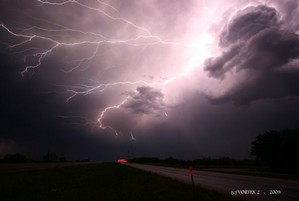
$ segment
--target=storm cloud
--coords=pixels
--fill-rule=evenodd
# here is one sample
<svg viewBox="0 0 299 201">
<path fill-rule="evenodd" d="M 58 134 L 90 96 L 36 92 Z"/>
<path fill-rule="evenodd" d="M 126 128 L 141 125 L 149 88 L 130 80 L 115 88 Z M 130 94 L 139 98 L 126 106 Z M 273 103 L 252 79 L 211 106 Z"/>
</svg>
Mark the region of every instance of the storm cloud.
<svg viewBox="0 0 299 201">
<path fill-rule="evenodd" d="M 132 113 L 139 114 L 146 114 L 161 113 L 165 108 L 165 104 L 163 100 L 164 96 L 159 90 L 149 87 L 145 86 L 141 86 L 136 89 L 136 92 L 131 92 L 127 100 L 122 106 L 123 107 L 130 110 Z"/>
<path fill-rule="evenodd" d="M 2 0 L 0 4 L 0 55 L 1 63 L 0 82 L 1 86 L 0 107 L 0 157 L 10 152 L 21 152 L 27 154 L 29 158 L 41 159 L 45 153 L 54 152 L 69 159 L 115 160 L 126 156 L 129 149 L 132 157 L 152 156 L 191 159 L 202 157 L 221 157 L 250 158 L 250 144 L 257 135 L 268 130 L 298 127 L 299 118 L 299 21 L 298 0 L 246 0 L 242 1 L 226 0 L 221 1 L 169 0 L 136 1 L 132 0 L 91 1 L 75 0 L 70 1 L 18 0 Z"/>
<path fill-rule="evenodd" d="M 293 65 L 299 57 L 299 35 L 288 30 L 282 29 L 282 23 L 279 19 L 279 14 L 274 8 L 263 5 L 261 6 L 247 8 L 237 13 L 235 17 L 225 26 L 220 36 L 220 45 L 223 51 L 220 56 L 207 59 L 205 62 L 205 70 L 212 77 L 219 79 L 225 79 L 226 74 L 230 73 L 237 77 L 242 73 L 246 74 L 237 85 L 233 86 L 226 94 L 220 97 L 218 101 L 226 101 L 231 100 L 240 104 L 245 104 L 257 99 L 270 98 L 280 98 L 299 95 L 299 88 L 297 83 L 299 72 L 299 68 Z"/>
</svg>

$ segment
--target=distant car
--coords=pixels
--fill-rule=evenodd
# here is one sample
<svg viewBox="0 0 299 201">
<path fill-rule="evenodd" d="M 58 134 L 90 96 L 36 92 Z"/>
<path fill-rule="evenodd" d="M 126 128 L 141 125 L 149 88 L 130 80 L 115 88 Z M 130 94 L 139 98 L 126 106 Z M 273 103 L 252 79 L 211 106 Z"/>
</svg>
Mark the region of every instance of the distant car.
<svg viewBox="0 0 299 201">
<path fill-rule="evenodd" d="M 116 162 L 121 163 L 127 163 L 128 162 L 127 159 L 120 159 Z"/>
</svg>

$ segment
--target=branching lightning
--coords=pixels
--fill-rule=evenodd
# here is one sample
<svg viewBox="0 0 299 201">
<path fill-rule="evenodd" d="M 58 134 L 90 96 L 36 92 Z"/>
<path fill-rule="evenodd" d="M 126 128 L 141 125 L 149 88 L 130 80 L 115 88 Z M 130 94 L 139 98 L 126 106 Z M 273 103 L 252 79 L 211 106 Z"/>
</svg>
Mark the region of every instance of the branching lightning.
<svg viewBox="0 0 299 201">
<path fill-rule="evenodd" d="M 119 134 L 116 129 L 110 126 L 105 126 L 102 121 L 103 121 L 104 116 L 106 112 L 113 109 L 117 109 L 121 107 L 128 99 L 130 97 L 126 97 L 125 100 L 123 100 L 120 104 L 106 107 L 101 113 L 99 119 L 98 118 L 99 125 L 101 129 L 109 129 L 113 131 L 116 135 L 117 136 L 119 136 Z"/>
<path fill-rule="evenodd" d="M 67 98 L 66 102 L 68 102 L 76 96 L 79 95 L 87 95 L 96 92 L 102 92 L 108 87 L 110 87 L 120 85 L 136 85 L 141 84 L 150 85 L 152 84 L 143 80 L 137 80 L 139 81 L 131 82 L 116 82 L 104 84 L 99 84 L 96 86 L 91 86 L 83 84 L 82 84 L 78 86 L 74 86 L 73 89 L 67 89 L 68 93 L 69 92 L 73 94 Z"/>
<path fill-rule="evenodd" d="M 114 12 L 116 16 L 109 13 L 102 9 L 93 7 L 76 0 L 59 1 L 59 2 L 44 0 L 37 0 L 37 6 L 48 6 L 57 7 L 72 4 L 99 14 L 112 21 L 117 21 L 132 27 L 138 31 L 138 36 L 126 39 L 118 39 L 107 37 L 100 33 L 98 33 L 69 28 L 58 24 L 50 23 L 56 27 L 51 29 L 38 26 L 34 26 L 23 28 L 19 32 L 1 22 L 0 27 L 10 35 L 16 38 L 20 41 L 16 43 L 7 44 L 8 47 L 12 49 L 21 48 L 21 51 L 16 51 L 15 54 L 25 54 L 24 59 L 26 62 L 26 58 L 30 57 L 35 58 L 33 64 L 27 66 L 22 70 L 21 75 L 24 76 L 29 73 L 42 66 L 45 59 L 56 50 L 61 47 L 89 46 L 93 51 L 89 56 L 65 62 L 74 64 L 71 68 L 62 70 L 65 73 L 71 73 L 79 69 L 83 71 L 89 68 L 90 63 L 92 62 L 99 52 L 99 48 L 104 44 L 116 45 L 121 44 L 132 46 L 145 46 L 162 45 L 179 46 L 187 48 L 192 48 L 197 47 L 197 44 L 186 44 L 177 42 L 167 41 L 164 40 L 160 37 L 151 33 L 149 29 L 138 25 L 131 21 L 120 16 L 119 10 L 113 6 L 103 1 L 97 0 L 98 4 L 103 6 Z M 134 81 L 122 81 L 107 83 L 101 83 L 97 82 L 96 85 L 81 84 L 69 87 L 63 86 L 66 87 L 66 91 L 69 95 L 65 102 L 69 102 L 74 98 L 78 96 L 101 92 L 110 87 L 125 85 L 148 85 L 152 86 L 158 83 L 156 82 L 149 82 L 145 80 L 138 80 Z M 120 135 L 118 129 L 108 125 L 104 124 L 105 115 L 111 110 L 115 110 L 120 108 L 129 100 L 129 95 L 118 104 L 108 106 L 102 110 L 97 121 L 100 128 L 105 130 L 108 129 L 115 133 L 116 136 Z M 71 42 L 60 39 L 56 39 L 54 33 L 75 33 L 86 37 L 81 38 L 87 38 L 89 37 L 93 39 L 79 39 L 74 42 Z M 188 70 L 174 76 L 162 82 L 162 91 L 171 82 L 185 75 L 189 72 L 193 63 L 189 65 Z M 49 47 L 45 48 L 34 47 L 34 41 L 39 40 L 49 43 Z M 131 131 L 130 135 L 132 140 L 136 140 Z M 168 113 L 164 112 L 166 118 L 168 117 Z M 64 116 L 60 116 L 63 118 L 68 118 Z"/>
</svg>

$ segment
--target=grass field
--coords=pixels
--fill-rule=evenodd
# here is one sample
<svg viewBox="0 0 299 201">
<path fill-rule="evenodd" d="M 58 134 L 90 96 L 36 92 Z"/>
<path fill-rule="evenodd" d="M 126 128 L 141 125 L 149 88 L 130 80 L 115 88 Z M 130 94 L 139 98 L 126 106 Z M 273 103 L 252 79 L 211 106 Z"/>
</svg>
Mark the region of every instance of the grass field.
<svg viewBox="0 0 299 201">
<path fill-rule="evenodd" d="M 294 180 L 299 180 L 299 175 L 297 174 L 287 174 L 272 172 L 268 168 L 254 167 L 221 167 L 223 166 L 216 167 L 212 167 L 197 166 L 193 167 L 195 170 L 206 171 L 224 173 L 241 175 L 252 176 L 262 177 L 273 178 L 281 179 Z M 183 168 L 187 169 L 189 167 L 187 166 L 183 166 L 171 164 L 163 163 L 140 163 L 142 164 L 146 164 L 150 165 L 161 166 L 179 168 Z"/>
<path fill-rule="evenodd" d="M 266 171 L 260 171 L 254 170 L 247 168 L 248 169 L 244 168 L 203 168 L 199 170 L 202 170 L 207 171 L 224 173 L 235 174 L 251 176 L 255 176 L 273 178 L 282 179 L 295 180 L 299 180 L 299 175 L 293 174 L 282 174 Z"/>
<path fill-rule="evenodd" d="M 55 200 L 72 201 L 136 201 L 186 201 L 190 200 L 211 201 L 223 201 L 236 200 L 229 196 L 222 195 L 212 191 L 196 188 L 195 191 L 195 200 L 192 189 L 192 186 L 185 184 L 150 173 L 139 170 L 123 165 L 112 163 L 101 163 L 97 164 L 92 164 L 76 166 L 56 168 L 52 169 L 28 171 L 9 173 L 0 173 L 0 201 L 17 200 L 22 201 L 26 200 L 35 201 L 51 201 Z"/>
</svg>

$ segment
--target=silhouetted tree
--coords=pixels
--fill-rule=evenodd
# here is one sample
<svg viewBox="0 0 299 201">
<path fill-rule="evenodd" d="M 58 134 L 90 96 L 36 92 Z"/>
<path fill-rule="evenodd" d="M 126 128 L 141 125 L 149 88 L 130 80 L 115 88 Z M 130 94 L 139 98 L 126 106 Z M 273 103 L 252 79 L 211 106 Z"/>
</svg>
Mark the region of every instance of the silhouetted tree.
<svg viewBox="0 0 299 201">
<path fill-rule="evenodd" d="M 141 158 L 136 158 L 130 159 L 130 162 L 135 163 L 161 163 L 161 160 L 159 158 L 151 157 L 143 157 Z"/>
<path fill-rule="evenodd" d="M 27 157 L 25 155 L 17 153 L 18 154 L 8 154 L 4 156 L 3 162 L 12 163 L 22 163 L 27 162 Z"/>
<path fill-rule="evenodd" d="M 57 162 L 58 158 L 58 156 L 54 153 L 50 153 L 46 154 L 43 158 L 43 161 L 46 162 Z"/>
<path fill-rule="evenodd" d="M 66 157 L 60 157 L 59 160 L 59 162 L 66 162 Z"/>
<path fill-rule="evenodd" d="M 281 131 L 269 131 L 259 135 L 256 138 L 252 143 L 251 154 L 256 157 L 256 159 L 267 163 L 272 170 L 280 172 L 297 173 L 299 172 L 299 159 L 298 155 L 299 151 L 299 129 L 288 129 Z"/>
</svg>

